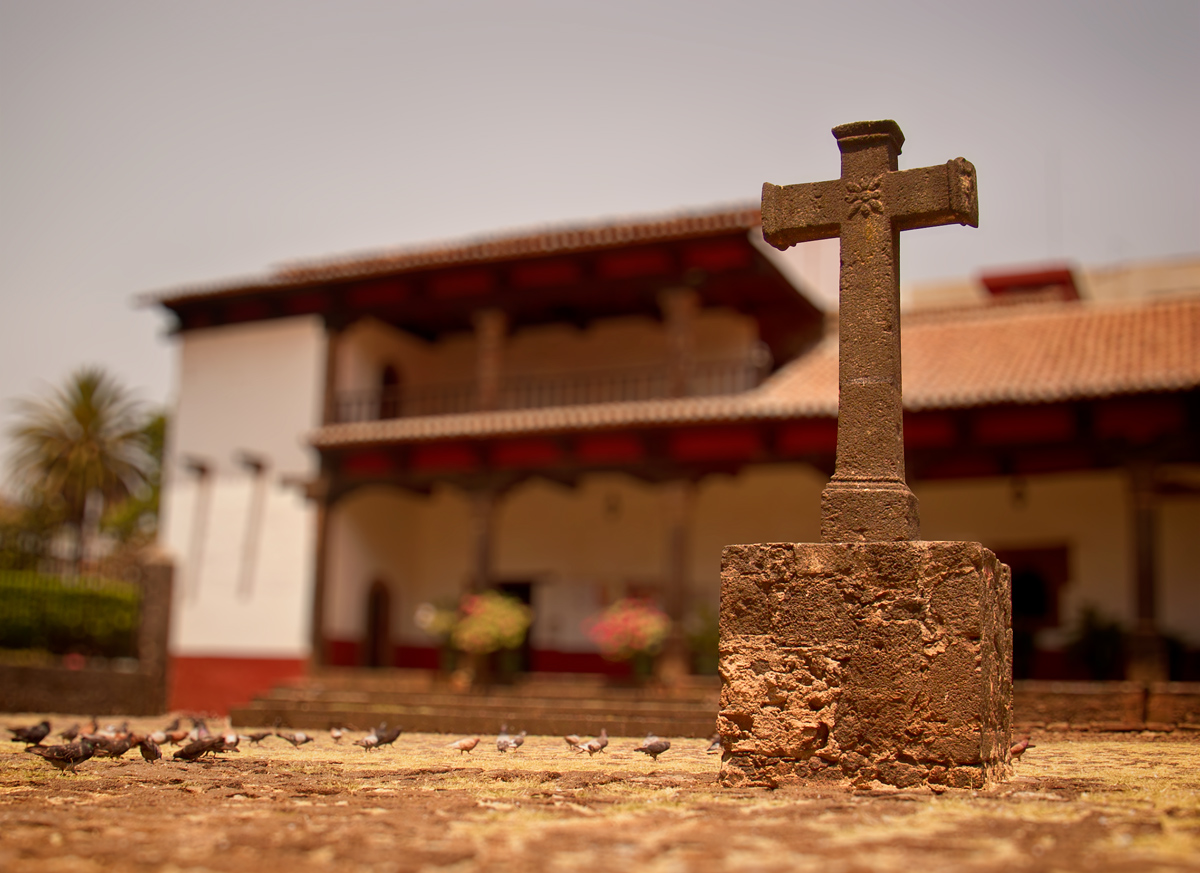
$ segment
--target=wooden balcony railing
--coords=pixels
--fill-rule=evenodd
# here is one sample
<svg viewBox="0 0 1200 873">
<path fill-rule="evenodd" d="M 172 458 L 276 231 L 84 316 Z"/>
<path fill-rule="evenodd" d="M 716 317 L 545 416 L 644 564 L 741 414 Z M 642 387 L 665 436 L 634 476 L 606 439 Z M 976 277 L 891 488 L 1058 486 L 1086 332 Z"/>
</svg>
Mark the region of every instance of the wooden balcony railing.
<svg viewBox="0 0 1200 873">
<path fill-rule="evenodd" d="M 519 409 L 656 399 L 672 397 L 670 372 L 661 367 L 626 367 L 571 372 L 553 371 L 506 374 L 500 385 L 499 409 Z M 461 381 L 357 391 L 344 391 L 337 394 L 333 420 L 340 423 L 377 420 L 404 417 L 464 413 L 478 410 L 477 387 L 473 381 Z M 684 396 L 705 396 L 738 393 L 757 387 L 765 372 L 765 365 L 754 359 L 697 362 L 690 370 Z"/>
</svg>

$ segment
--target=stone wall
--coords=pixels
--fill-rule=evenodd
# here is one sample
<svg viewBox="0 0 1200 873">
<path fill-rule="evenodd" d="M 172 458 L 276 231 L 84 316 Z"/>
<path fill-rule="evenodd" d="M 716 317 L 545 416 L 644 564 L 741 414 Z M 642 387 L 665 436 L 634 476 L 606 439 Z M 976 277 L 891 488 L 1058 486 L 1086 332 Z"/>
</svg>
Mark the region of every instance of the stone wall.
<svg viewBox="0 0 1200 873">
<path fill-rule="evenodd" d="M 0 665 L 0 711 L 102 715 L 155 715 L 167 710 L 167 648 L 173 580 L 173 568 L 165 558 L 155 557 L 143 569 L 137 668 L 131 671 L 103 668 L 70 669 L 58 666 L 28 666 Z"/>
<path fill-rule="evenodd" d="M 1064 682 L 1024 680 L 1014 683 L 1014 723 L 1024 729 L 1053 727 L 1096 730 L 1200 729 L 1200 683 L 1168 682 Z"/>
<path fill-rule="evenodd" d="M 1010 581 L 1007 568 L 982 546 L 971 543 L 898 542 L 894 543 L 776 544 L 729 546 L 723 554 L 720 670 L 723 681 L 718 726 L 725 749 L 720 777 L 725 785 L 769 785 L 813 779 L 849 779 L 860 785 L 874 780 L 902 787 L 924 782 L 974 788 L 1007 774 L 1011 729 Z"/>
</svg>

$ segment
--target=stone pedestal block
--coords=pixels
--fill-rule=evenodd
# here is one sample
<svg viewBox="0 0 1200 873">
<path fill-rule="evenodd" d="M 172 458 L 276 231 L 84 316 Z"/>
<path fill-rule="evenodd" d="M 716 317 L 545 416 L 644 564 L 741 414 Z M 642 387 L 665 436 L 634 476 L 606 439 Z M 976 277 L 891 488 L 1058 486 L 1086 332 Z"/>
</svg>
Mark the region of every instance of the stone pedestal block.
<svg viewBox="0 0 1200 873">
<path fill-rule="evenodd" d="M 858 785 L 873 781 L 904 787 L 927 783 L 978 788 L 1009 775 L 1008 751 L 1011 744 L 1012 658 L 1010 572 L 990 551 L 973 542 L 897 542 L 739 545 L 726 547 L 723 554 L 720 629 L 720 671 L 723 681 L 718 724 L 724 750 L 720 777 L 723 784 L 773 786 L 789 782 L 847 779 Z"/>
</svg>

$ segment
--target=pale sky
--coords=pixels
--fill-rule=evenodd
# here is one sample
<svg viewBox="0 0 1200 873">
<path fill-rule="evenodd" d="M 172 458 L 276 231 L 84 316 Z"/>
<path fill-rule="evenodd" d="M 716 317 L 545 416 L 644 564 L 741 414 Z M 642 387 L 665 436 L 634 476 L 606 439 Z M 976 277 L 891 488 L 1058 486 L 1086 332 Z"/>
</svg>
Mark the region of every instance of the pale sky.
<svg viewBox="0 0 1200 873">
<path fill-rule="evenodd" d="M 637 0 L 461 2 L 262 0 L 0 0 L 0 455 L 6 454 L 12 399 L 43 390 L 83 364 L 105 365 L 147 401 L 168 402 L 176 360 L 161 314 L 133 306 L 136 294 L 264 272 L 277 263 L 540 225 L 757 201 L 764 180 L 780 184 L 834 178 L 840 162 L 830 127 L 854 120 L 895 118 L 907 136 L 901 168 L 967 157 L 978 170 L 981 227 L 913 231 L 902 236 L 903 280 L 966 276 L 987 268 L 1059 260 L 1091 265 L 1200 253 L 1200 0 L 1131 2 L 726 2 Z"/>
</svg>

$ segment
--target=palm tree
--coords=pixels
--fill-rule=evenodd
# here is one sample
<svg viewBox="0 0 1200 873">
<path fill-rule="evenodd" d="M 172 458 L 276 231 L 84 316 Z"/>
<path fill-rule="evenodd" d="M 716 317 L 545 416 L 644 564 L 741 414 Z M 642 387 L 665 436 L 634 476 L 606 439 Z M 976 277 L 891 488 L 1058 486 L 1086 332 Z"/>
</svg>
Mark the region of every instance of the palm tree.
<svg viewBox="0 0 1200 873">
<path fill-rule="evenodd" d="M 76 529 L 75 565 L 82 563 L 85 519 L 89 499 L 96 495 L 107 503 L 122 499 L 142 487 L 152 467 L 141 408 L 126 389 L 100 367 L 86 367 L 75 371 L 64 385 L 47 398 L 28 398 L 17 401 L 18 422 L 10 431 L 14 444 L 12 464 L 16 480 L 36 502 L 54 502 L 60 507 L 63 520 Z"/>
</svg>

